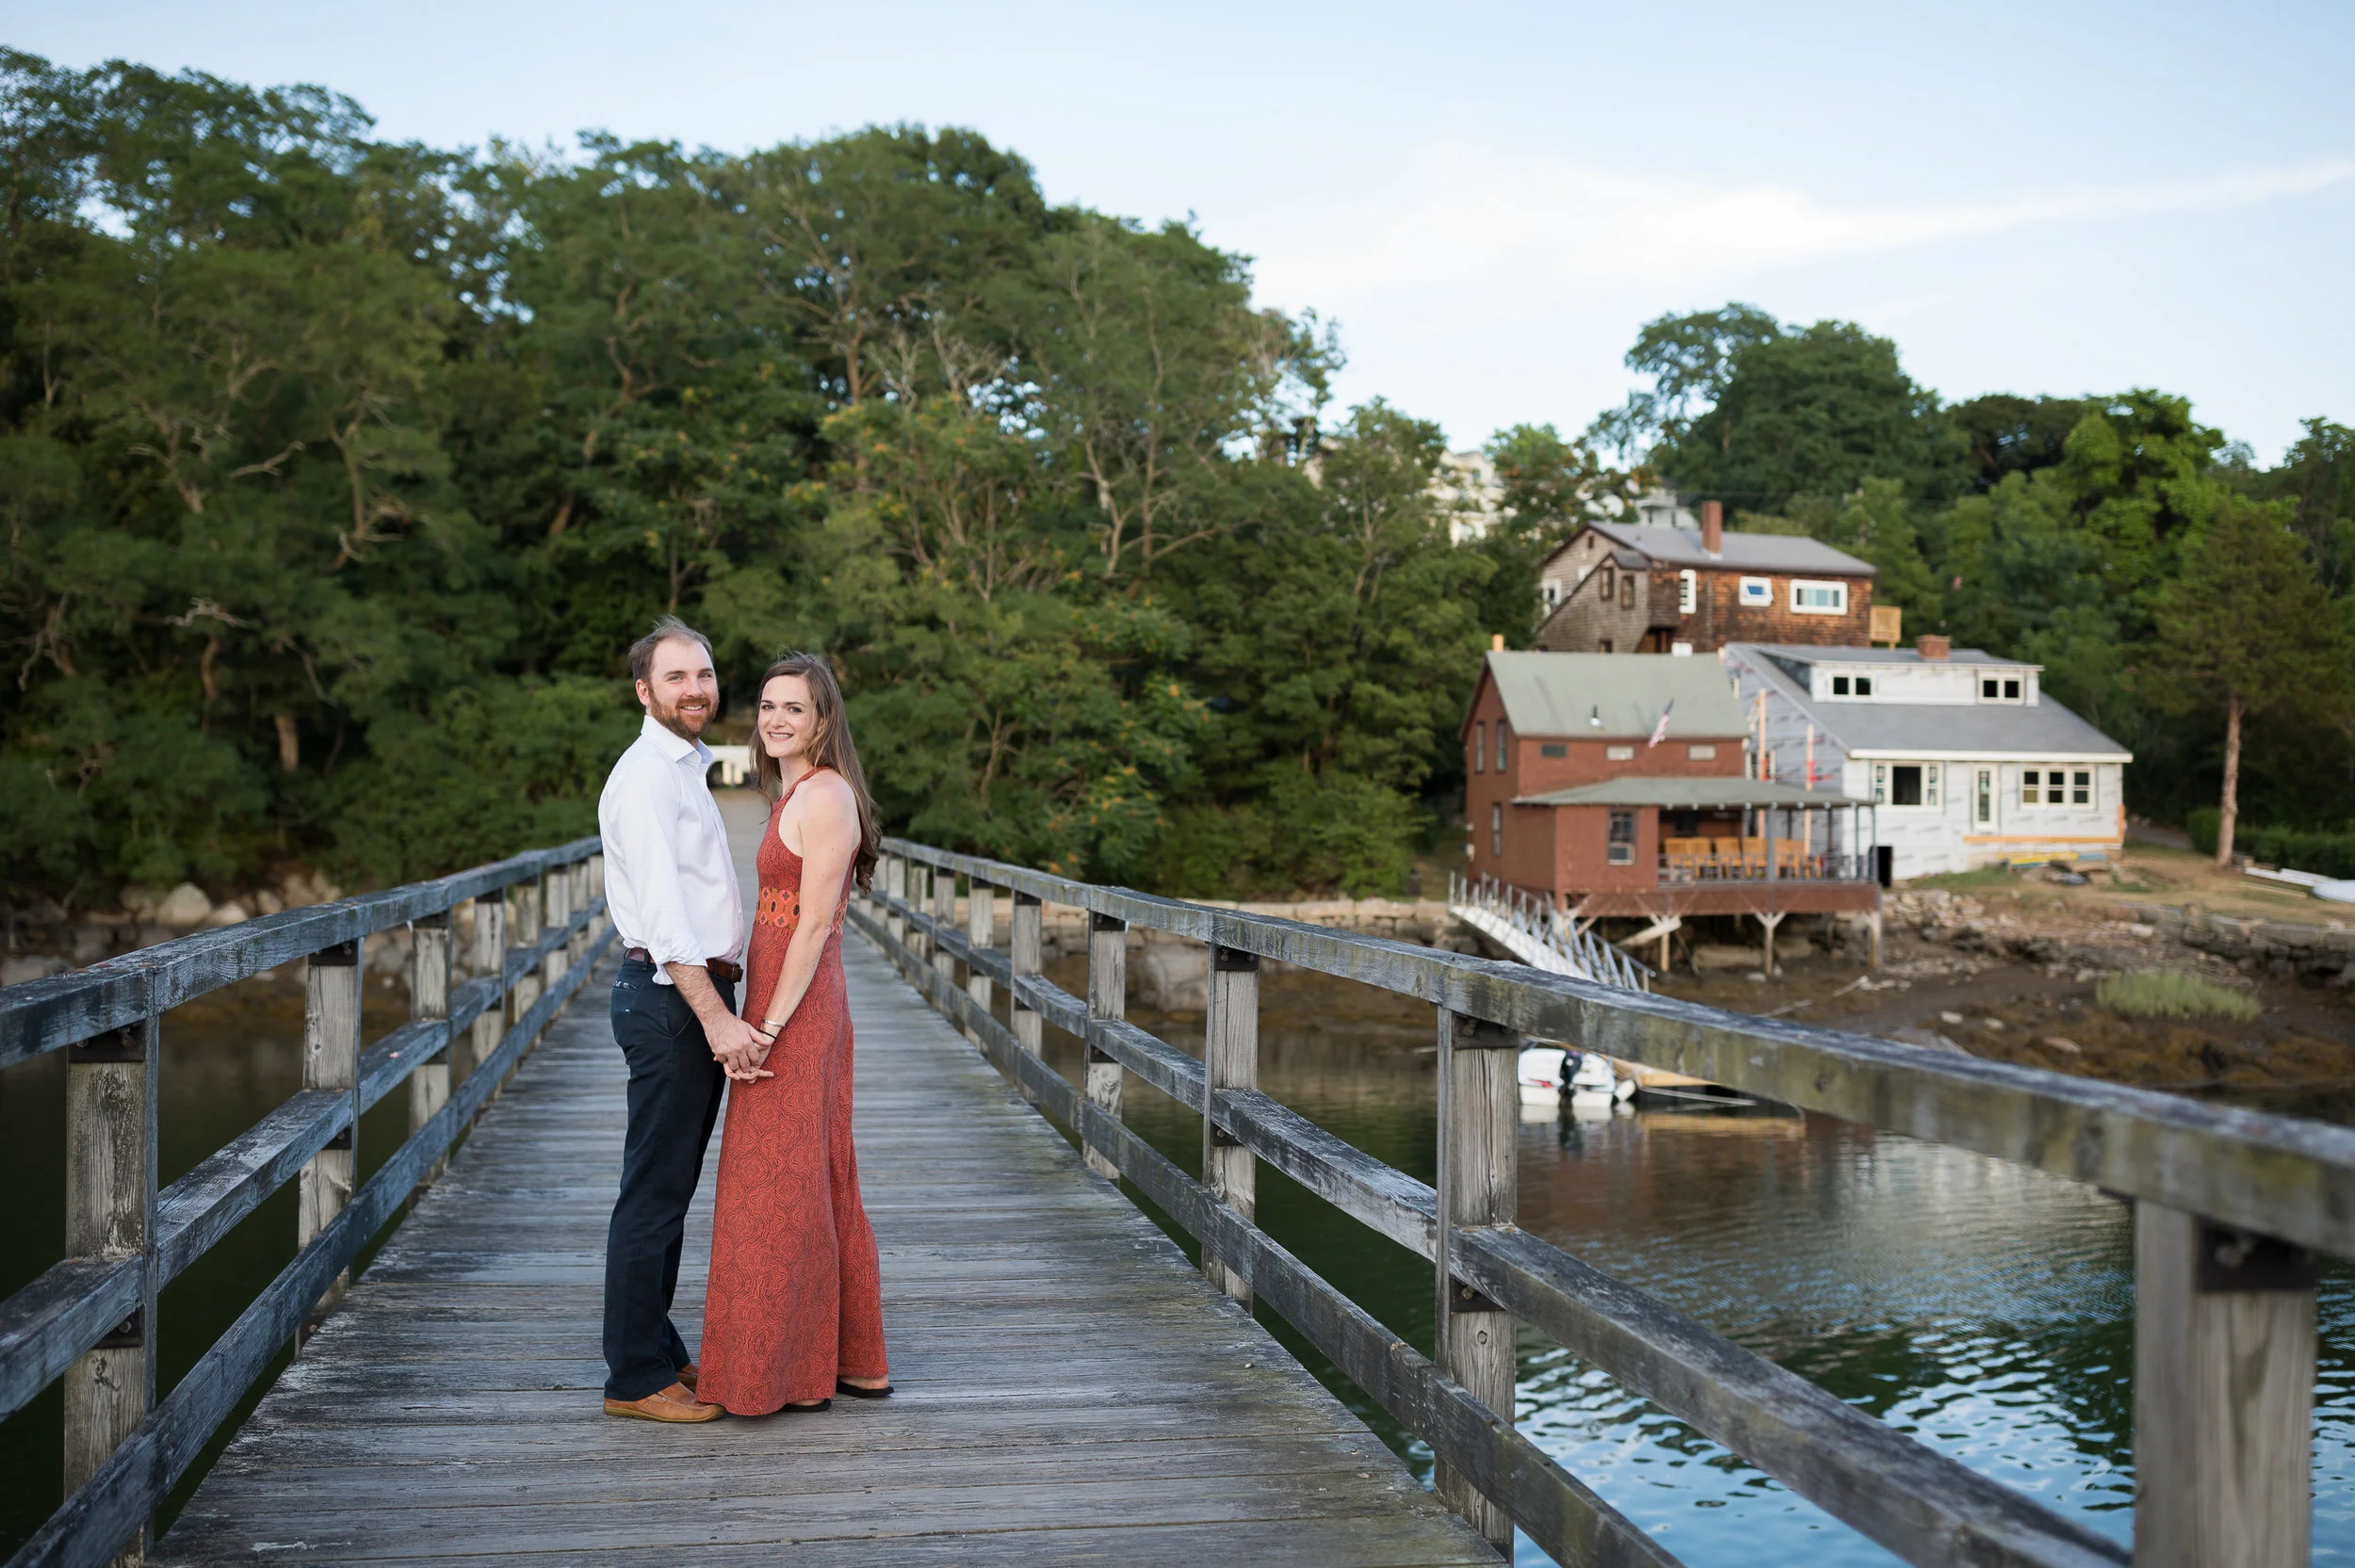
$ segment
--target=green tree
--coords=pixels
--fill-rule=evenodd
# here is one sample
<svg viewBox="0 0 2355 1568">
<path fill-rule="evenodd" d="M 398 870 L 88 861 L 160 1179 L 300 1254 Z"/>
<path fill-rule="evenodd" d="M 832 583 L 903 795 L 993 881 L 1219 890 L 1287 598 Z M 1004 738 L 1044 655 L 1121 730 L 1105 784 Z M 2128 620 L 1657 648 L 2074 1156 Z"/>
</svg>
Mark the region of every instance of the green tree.
<svg viewBox="0 0 2355 1568">
<path fill-rule="evenodd" d="M 1497 431 L 1485 445 L 1503 492 L 1498 516 L 1470 548 L 1488 561 L 1488 574 L 1479 590 L 1478 624 L 1484 632 L 1505 637 L 1508 648 L 1527 648 L 1533 639 L 1539 615 L 1537 577 L 1543 561 L 1586 520 L 1605 514 L 1611 499 L 1624 502 L 1652 481 L 1648 469 L 1616 470 L 1602 463 L 1592 445 L 1564 439 L 1552 425 L 1521 425 Z"/>
<path fill-rule="evenodd" d="M 2155 606 L 2158 634 L 2150 672 L 2163 704 L 2179 712 L 2220 704 L 2224 720 L 2217 864 L 2232 865 L 2244 723 L 2298 712 L 2344 714 L 2348 693 L 2348 655 L 2339 619 L 2297 535 L 2286 525 L 2292 509 L 2228 497 L 2214 508 L 2214 520 L 2189 547 L 2184 572 L 2162 591 Z"/>
<path fill-rule="evenodd" d="M 1712 418 L 1746 351 L 1780 337 L 1783 329 L 1773 316 L 1752 305 L 1730 303 L 1717 310 L 1660 317 L 1645 325 L 1623 360 L 1629 369 L 1653 378 L 1650 387 L 1631 392 L 1624 404 L 1599 416 L 1586 433 L 1589 444 L 1616 450 L 1622 459 L 1646 457 L 1656 445 L 1730 440 L 1723 417 Z"/>
</svg>

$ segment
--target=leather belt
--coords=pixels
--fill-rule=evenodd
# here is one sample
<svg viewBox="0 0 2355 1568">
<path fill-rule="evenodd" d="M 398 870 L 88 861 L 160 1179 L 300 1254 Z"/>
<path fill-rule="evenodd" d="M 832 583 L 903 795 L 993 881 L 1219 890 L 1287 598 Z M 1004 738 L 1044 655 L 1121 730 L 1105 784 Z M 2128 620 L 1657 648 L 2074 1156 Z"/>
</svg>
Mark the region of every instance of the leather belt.
<svg viewBox="0 0 2355 1568">
<path fill-rule="evenodd" d="M 742 977 L 741 967 L 734 962 L 720 958 L 706 959 L 705 966 L 714 978 L 732 984 L 740 980 Z M 625 950 L 625 959 L 652 963 L 651 953 L 642 947 L 632 947 Z"/>
</svg>

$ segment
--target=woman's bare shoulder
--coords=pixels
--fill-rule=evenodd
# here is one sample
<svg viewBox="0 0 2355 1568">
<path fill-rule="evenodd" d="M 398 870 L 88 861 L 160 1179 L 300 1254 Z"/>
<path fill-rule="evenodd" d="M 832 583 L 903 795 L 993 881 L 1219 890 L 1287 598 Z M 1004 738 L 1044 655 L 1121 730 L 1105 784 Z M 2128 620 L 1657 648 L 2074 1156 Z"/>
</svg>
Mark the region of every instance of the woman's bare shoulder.
<svg viewBox="0 0 2355 1568">
<path fill-rule="evenodd" d="M 830 768 L 815 772 L 804 780 L 788 803 L 787 814 L 803 822 L 808 822 L 821 816 L 831 820 L 855 823 L 857 818 L 856 798 L 848 781 Z"/>
</svg>

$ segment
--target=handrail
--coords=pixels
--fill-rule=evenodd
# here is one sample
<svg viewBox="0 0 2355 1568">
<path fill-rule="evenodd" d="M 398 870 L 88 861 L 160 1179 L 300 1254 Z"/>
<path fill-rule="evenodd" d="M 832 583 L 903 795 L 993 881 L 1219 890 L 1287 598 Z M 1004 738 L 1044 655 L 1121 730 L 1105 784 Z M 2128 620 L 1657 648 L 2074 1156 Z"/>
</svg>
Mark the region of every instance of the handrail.
<svg viewBox="0 0 2355 1568">
<path fill-rule="evenodd" d="M 1450 1288 L 1521 1319 L 1910 1562 L 2116 1565 L 2127 1556 L 2116 1544 L 1944 1456 L 1508 1222 L 1471 1222 L 1430 1188 L 1356 1150 L 1252 1088 L 1210 1088 L 1207 1065 L 1096 1006 L 1096 964 L 1117 961 L 1119 937 L 1092 949 L 1089 1003 L 1058 990 L 1030 967 L 988 942 L 984 893 L 995 886 L 1026 900 L 1084 908 L 1102 931 L 1136 925 L 1426 998 L 1441 1009 L 1443 1095 L 1451 1033 L 1482 1022 L 1666 1067 L 1885 1128 L 1941 1140 L 2142 1196 L 2149 1222 L 2166 1222 L 2178 1207 L 2332 1252 L 2355 1252 L 2355 1133 L 1705 1007 L 1508 964 L 1109 887 L 889 838 L 884 885 L 852 912 L 856 924 L 1046 1112 L 1203 1243 L 1206 1273 L 1239 1275 L 1454 1469 L 1563 1562 L 1636 1552 L 1624 1520 L 1511 1432 L 1510 1401 L 1487 1407 L 1392 1337 L 1373 1354 L 1362 1313 L 1275 1243 L 1207 1183 L 1213 1132 L 1390 1239 L 1447 1266 Z M 1080 1093 L 1042 1062 L 1027 1013 L 1078 1035 L 1088 1052 L 1205 1116 L 1206 1180 L 1195 1182 L 1120 1124 L 1116 1084 Z M 2267 1507 L 2304 1506 L 2304 1436 L 2294 1454 L 2243 1469 L 2279 1471 Z M 975 889 L 972 936 L 952 929 L 953 878 L 962 873 Z M 2276 1320 L 2266 1356 L 2295 1367 L 2295 1311 Z M 2188 1265 L 2182 1282 L 2142 1274 L 2143 1304 L 2191 1291 Z M 1012 994 L 1015 1030 L 991 1016 L 987 996 L 999 985 Z M 901 891 L 911 874 L 932 882 L 933 903 Z M 2199 1288 L 2296 1289 L 2292 1281 Z M 2232 1430 L 2219 1413 L 2203 1413 L 2201 1429 Z M 1442 1172 L 1452 1120 L 1442 1102 Z M 1464 1428 L 1467 1401 L 1486 1424 Z"/>
<path fill-rule="evenodd" d="M 94 1147 L 113 1162 L 95 1185 L 112 1206 L 92 1214 L 89 1196 L 69 1184 L 69 1248 L 74 1246 L 75 1213 L 103 1221 L 106 1244 L 65 1259 L 0 1304 L 0 1416 L 13 1413 L 62 1374 L 91 1378 L 113 1397 L 99 1413 L 68 1414 L 69 1496 L 8 1565 L 102 1565 L 139 1539 L 154 1512 L 245 1394 L 388 1220 L 431 1176 L 469 1123 L 588 975 L 612 939 L 601 890 L 600 840 L 593 836 L 437 879 L 178 939 L 86 969 L 0 990 L 0 1066 L 69 1048 L 70 1146 Z M 338 1086 L 306 1086 L 160 1192 L 154 1181 L 158 1022 L 171 1006 L 298 959 L 313 966 L 305 1034 L 321 1040 L 312 1057 L 333 1057 L 333 1035 L 349 1058 Z M 157 1405 L 153 1398 L 155 1295 L 273 1193 L 299 1176 L 305 1178 L 305 1237 L 292 1261 Z M 413 1019 L 359 1050 L 357 943 L 407 922 L 438 957 L 432 970 L 413 963 Z M 348 1180 L 360 1115 L 405 1083 L 411 1087 L 412 1135 L 349 1200 L 315 1174 L 332 1154 Z M 448 915 L 468 898 L 478 903 L 478 976 L 448 981 Z M 505 943 L 508 900 L 523 916 L 520 946 Z M 427 1095 L 414 1079 L 430 1064 L 438 1080 Z"/>
<path fill-rule="evenodd" d="M 1486 875 L 1475 881 L 1451 872 L 1449 900 L 1452 909 L 1474 911 L 1503 922 L 1560 961 L 1539 966 L 1630 990 L 1647 990 L 1654 970 L 1607 944 L 1576 922 L 1574 911 L 1564 912 L 1549 900 Z"/>
</svg>

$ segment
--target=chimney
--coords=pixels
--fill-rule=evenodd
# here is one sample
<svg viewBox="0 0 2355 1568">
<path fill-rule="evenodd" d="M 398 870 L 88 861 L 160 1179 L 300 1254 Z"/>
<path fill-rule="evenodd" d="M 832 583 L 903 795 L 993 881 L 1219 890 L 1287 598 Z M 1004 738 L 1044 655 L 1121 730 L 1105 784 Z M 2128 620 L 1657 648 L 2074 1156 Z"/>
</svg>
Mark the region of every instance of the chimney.
<svg viewBox="0 0 2355 1568">
<path fill-rule="evenodd" d="M 1721 500 L 1711 499 L 1703 502 L 1701 509 L 1702 542 L 1705 552 L 1713 558 L 1722 554 L 1723 526 L 1723 509 Z"/>
<path fill-rule="evenodd" d="M 1942 661 L 1950 657 L 1951 642 L 1949 637 L 1925 634 L 1917 638 L 1916 644 L 1917 653 L 1922 659 Z"/>
<path fill-rule="evenodd" d="M 1491 651 L 1503 651 L 1505 644 L 1505 639 L 1502 633 L 1492 634 Z"/>
</svg>

